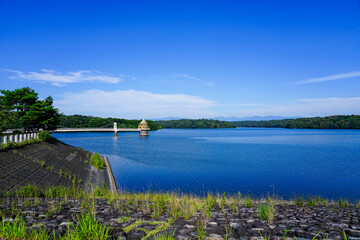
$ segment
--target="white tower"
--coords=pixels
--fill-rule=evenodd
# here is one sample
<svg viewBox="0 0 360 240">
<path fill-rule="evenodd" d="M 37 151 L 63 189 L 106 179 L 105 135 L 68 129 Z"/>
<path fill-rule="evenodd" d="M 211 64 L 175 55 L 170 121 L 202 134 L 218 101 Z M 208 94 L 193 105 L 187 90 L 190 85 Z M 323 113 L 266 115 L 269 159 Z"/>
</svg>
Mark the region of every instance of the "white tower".
<svg viewBox="0 0 360 240">
<path fill-rule="evenodd" d="M 117 135 L 117 124 L 118 123 L 114 122 L 114 137 L 118 136 Z"/>
</svg>

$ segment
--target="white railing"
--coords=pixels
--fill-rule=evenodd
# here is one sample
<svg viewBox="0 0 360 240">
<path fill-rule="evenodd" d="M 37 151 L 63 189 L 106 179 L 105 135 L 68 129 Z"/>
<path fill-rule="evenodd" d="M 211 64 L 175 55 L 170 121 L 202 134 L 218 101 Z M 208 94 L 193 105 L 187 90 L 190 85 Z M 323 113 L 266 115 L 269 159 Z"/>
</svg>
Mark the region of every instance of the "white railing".
<svg viewBox="0 0 360 240">
<path fill-rule="evenodd" d="M 0 136 L 0 143 L 1 145 L 5 145 L 8 143 L 19 143 L 30 140 L 37 139 L 39 138 L 38 133 L 32 132 L 34 133 L 17 134 L 13 134 L 2 136 Z"/>
</svg>

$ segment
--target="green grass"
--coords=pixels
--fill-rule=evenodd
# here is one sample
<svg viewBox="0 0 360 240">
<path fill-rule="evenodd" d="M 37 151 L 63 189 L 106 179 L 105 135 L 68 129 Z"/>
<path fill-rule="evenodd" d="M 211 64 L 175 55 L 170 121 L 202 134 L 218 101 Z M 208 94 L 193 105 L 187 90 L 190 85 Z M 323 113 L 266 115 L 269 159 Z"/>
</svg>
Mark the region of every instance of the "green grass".
<svg viewBox="0 0 360 240">
<path fill-rule="evenodd" d="M 42 166 L 40 167 L 44 167 L 45 165 L 45 161 L 44 160 L 40 160 L 38 163 Z"/>
<path fill-rule="evenodd" d="M 205 227 L 201 226 L 197 226 L 195 231 L 197 236 L 195 237 L 200 240 L 204 240 L 206 236 L 205 231 Z"/>
<path fill-rule="evenodd" d="M 304 207 L 305 205 L 305 200 L 301 197 L 295 197 L 294 201 L 296 206 L 300 207 Z"/>
<path fill-rule="evenodd" d="M 170 223 L 168 223 L 162 222 L 156 229 L 149 231 L 145 231 L 147 235 L 141 240 L 145 240 L 167 229 L 170 225 Z M 174 235 L 173 233 L 172 237 Z M 169 235 L 168 236 L 169 238 Z"/>
<path fill-rule="evenodd" d="M 67 233 L 59 238 L 57 239 L 66 240 L 81 240 L 85 239 L 94 240 L 101 240 L 110 239 L 109 232 L 110 229 L 104 224 L 102 224 L 95 220 L 90 212 L 81 215 L 79 218 L 78 224 L 71 226 L 75 229 L 73 230 L 68 229 Z M 0 239 L 30 239 L 39 240 L 56 239 L 54 232 L 49 232 L 45 230 L 34 230 L 36 229 L 27 230 L 25 221 L 19 217 L 13 221 L 7 221 L 3 218 L 0 224 Z"/>
<path fill-rule="evenodd" d="M 51 166 L 46 166 L 45 168 L 50 171 L 54 170 L 53 169 L 53 167 Z"/>
<path fill-rule="evenodd" d="M 99 223 L 96 219 L 95 221 L 90 211 L 86 213 L 81 215 L 77 225 L 73 226 L 75 227 L 73 231 L 68 231 L 64 238 L 65 239 L 80 240 L 84 239 L 95 240 L 101 240 L 110 239 L 109 232 L 109 228 L 104 224 Z"/>
<path fill-rule="evenodd" d="M 307 202 L 307 206 L 311 207 L 315 207 L 316 206 L 318 202 L 316 198 L 314 197 L 308 197 Z"/>
<path fill-rule="evenodd" d="M 76 183 L 72 188 L 66 188 L 63 186 L 54 186 L 46 188 L 42 188 L 35 185 L 29 185 L 18 187 L 14 190 L 8 191 L 2 194 L 2 196 L 10 197 L 27 198 L 37 198 L 41 197 L 52 198 L 65 198 L 70 197 L 72 198 L 79 197 L 83 198 L 86 194 L 83 189 L 77 189 Z M 96 197 L 99 197 L 99 195 L 106 197 L 109 192 L 109 190 L 105 188 L 97 188 Z M 76 188 L 74 191 L 74 187 Z"/>
<path fill-rule="evenodd" d="M 126 216 L 121 218 L 117 221 L 120 223 L 124 222 L 130 219 L 130 217 Z"/>
<path fill-rule="evenodd" d="M 131 231 L 131 230 L 144 223 L 147 223 L 153 225 L 159 225 L 156 229 L 152 230 L 143 229 L 141 228 L 136 228 L 143 231 L 146 233 L 146 236 L 141 239 L 144 240 L 145 240 L 167 229 L 170 225 L 171 224 L 167 222 L 157 221 L 136 221 L 136 222 L 124 228 L 123 231 L 126 232 L 126 233 Z"/>
<path fill-rule="evenodd" d="M 38 134 L 39 139 L 44 142 L 52 140 L 54 140 L 54 138 L 50 135 L 52 134 L 46 131 L 40 131 Z"/>
<path fill-rule="evenodd" d="M 270 224 L 274 221 L 275 211 L 274 206 L 278 204 L 289 204 L 294 203 L 299 206 L 308 206 L 325 205 L 329 201 L 319 197 L 299 198 L 295 198 L 293 202 L 270 198 L 256 199 L 248 197 L 243 198 L 238 194 L 233 196 L 221 194 L 215 195 L 209 194 L 205 197 L 175 193 L 155 193 L 149 192 L 131 193 L 126 191 L 122 191 L 118 194 L 114 194 L 108 189 L 95 187 L 90 194 L 77 189 L 76 178 L 73 183 L 75 183 L 72 188 L 58 187 L 52 187 L 45 189 L 30 185 L 19 188 L 6 195 L 17 198 L 14 204 L 1 214 L 7 216 L 11 215 L 14 216 L 22 211 L 21 207 L 30 207 L 36 204 L 33 202 L 42 197 L 52 199 L 49 206 L 44 213 L 48 217 L 59 212 L 66 201 L 68 197 L 80 199 L 81 209 L 85 214 L 78 216 L 79 223 L 73 226 L 73 231 L 68 232 L 59 239 L 108 239 L 109 228 L 95 220 L 92 215 L 96 209 L 96 198 L 108 199 L 108 202 L 112 210 L 118 212 L 120 216 L 125 216 L 120 218 L 119 222 L 123 222 L 129 220 L 128 214 L 134 211 L 142 212 L 156 219 L 167 215 L 168 222 L 158 221 L 138 221 L 123 229 L 125 232 L 129 232 L 140 224 L 145 223 L 154 224 L 158 225 L 155 230 L 149 230 L 143 229 L 147 234 L 145 238 L 154 237 L 161 237 L 162 232 L 178 219 L 184 217 L 186 221 L 191 217 L 195 223 L 195 231 L 197 235 L 196 239 L 206 239 L 205 230 L 207 223 L 211 217 L 213 205 L 223 205 L 225 210 L 230 208 L 234 210 L 244 207 L 256 207 L 259 218 L 266 221 Z M 23 220 L 19 220 L 9 223 L 3 221 L 0 231 L 0 239 L 53 239 L 52 233 L 31 231 L 23 232 Z M 351 203 L 346 199 L 340 199 L 336 205 L 333 201 L 329 207 L 348 207 Z M 165 234 L 163 237 L 172 237 Z M 25 236 L 21 238 L 21 233 Z M 89 233 L 95 234 L 90 236 Z M 351 206 L 356 206 L 355 203 Z M 270 236 L 263 236 L 267 238 Z"/>
<path fill-rule="evenodd" d="M 104 160 L 102 158 L 100 154 L 99 153 L 95 153 L 91 156 L 90 160 L 90 164 L 96 168 L 99 169 L 105 168 L 106 165 Z"/>
<path fill-rule="evenodd" d="M 13 240 L 22 239 L 47 240 L 53 239 L 68 240 L 81 240 L 85 239 L 94 240 L 102 240 L 111 239 L 109 232 L 110 228 L 96 220 L 94 218 L 91 212 L 88 212 L 81 215 L 77 224 L 69 227 L 65 235 L 56 237 L 55 233 L 44 230 L 39 230 L 31 229 L 27 230 L 25 221 L 19 217 L 12 221 L 6 221 L 3 217 L 0 225 L 0 239 L 15 239 Z M 141 240 L 145 240 L 152 237 L 156 240 L 174 240 L 174 231 L 171 235 L 164 232 L 171 224 L 164 222 L 138 221 L 123 230 L 127 233 L 137 226 L 143 223 L 147 223 L 160 226 L 153 230 L 142 229 L 148 234 Z M 196 239 L 206 239 L 204 228 L 197 228 L 196 231 L 197 235 Z M 260 232 L 260 239 L 266 240 L 270 239 L 270 235 L 264 237 Z M 284 235 L 280 238 L 284 239 L 288 237 L 286 229 Z M 312 238 L 315 240 L 319 236 L 320 232 Z M 342 238 L 347 239 L 347 235 L 343 231 L 344 237 Z M 328 237 L 324 237 L 323 239 L 328 239 Z M 298 239 L 295 236 L 294 239 Z"/>
<path fill-rule="evenodd" d="M 169 235 L 165 233 L 162 233 L 154 236 L 154 240 L 175 240 L 174 236 L 174 232 L 172 235 Z"/>
<path fill-rule="evenodd" d="M 15 196 L 23 198 L 28 197 L 32 198 L 37 197 L 43 196 L 42 195 L 42 190 L 41 188 L 34 185 L 25 185 L 27 186 L 20 187 L 15 190 Z"/>
<path fill-rule="evenodd" d="M 338 203 L 341 207 L 346 208 L 344 207 L 349 207 L 349 203 L 347 199 L 346 198 L 344 199 L 340 198 L 338 201 Z"/>
<path fill-rule="evenodd" d="M 265 236 L 262 235 L 261 231 L 259 231 L 260 239 L 263 240 L 271 240 L 271 234 L 267 235 L 265 233 Z"/>
<path fill-rule="evenodd" d="M 66 195 L 66 191 L 65 187 L 61 186 L 54 186 L 47 188 L 44 192 L 45 197 L 49 198 L 64 197 Z"/>
<path fill-rule="evenodd" d="M 253 201 L 252 200 L 248 195 L 245 199 L 244 205 L 246 206 L 244 207 L 251 208 L 253 207 Z"/>
<path fill-rule="evenodd" d="M 43 230 L 38 230 L 40 231 L 34 230 L 36 229 L 27 230 L 25 221 L 21 218 L 17 218 L 13 221 L 6 221 L 3 217 L 2 220 L 0 224 L 0 239 L 26 239 L 41 240 L 54 239 L 55 237 L 48 232 Z"/>
<path fill-rule="evenodd" d="M 319 197 L 319 203 L 326 207 L 328 206 L 329 202 L 328 200 L 323 198 Z"/>
<path fill-rule="evenodd" d="M 217 200 L 216 197 L 215 197 L 210 194 L 208 194 L 206 201 L 206 207 L 205 212 L 206 210 L 205 214 L 206 213 L 210 219 L 211 216 L 211 213 L 212 207 L 215 203 L 216 205 Z"/>
<path fill-rule="evenodd" d="M 274 218 L 275 212 L 274 206 L 271 204 L 260 204 L 257 209 L 258 211 L 259 216 L 262 220 L 266 220 L 270 225 L 272 223 Z"/>
<path fill-rule="evenodd" d="M 124 228 L 123 227 L 123 231 L 127 233 L 128 232 L 129 232 L 137 226 L 142 225 L 140 224 L 147 223 L 153 225 L 159 225 L 164 226 L 162 225 L 167 225 L 167 223 L 166 222 L 158 221 L 136 221 L 136 222 Z M 149 232 L 148 230 L 144 230 L 145 232 Z"/>
<path fill-rule="evenodd" d="M 322 205 L 326 207 L 329 205 L 329 201 L 326 199 L 322 197 L 318 196 L 310 196 L 308 197 L 307 198 L 305 203 L 305 201 L 304 198 L 300 197 L 295 197 L 294 201 L 296 206 L 300 207 L 304 207 L 306 203 L 307 206 L 310 207 L 314 207 L 318 205 Z"/>
<path fill-rule="evenodd" d="M 0 235 L 2 238 L 9 239 L 25 239 L 25 238 L 27 235 L 25 221 L 21 220 L 11 221 L 5 221 L 5 218 L 3 218 L 0 227 Z"/>
<path fill-rule="evenodd" d="M 154 199 L 154 204 L 151 205 L 153 211 L 152 216 L 154 218 L 158 218 L 164 213 L 165 209 L 166 200 L 170 197 L 168 195 L 156 194 L 153 199 Z"/>
</svg>

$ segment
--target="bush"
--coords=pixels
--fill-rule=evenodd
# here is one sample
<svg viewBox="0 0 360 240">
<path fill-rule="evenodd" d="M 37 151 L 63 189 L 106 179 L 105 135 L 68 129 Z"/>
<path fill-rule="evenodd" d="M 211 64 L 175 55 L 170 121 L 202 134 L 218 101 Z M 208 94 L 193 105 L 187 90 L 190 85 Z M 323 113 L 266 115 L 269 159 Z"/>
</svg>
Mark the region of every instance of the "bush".
<svg viewBox="0 0 360 240">
<path fill-rule="evenodd" d="M 102 159 L 100 154 L 99 153 L 95 153 L 91 156 L 90 163 L 90 164 L 98 169 L 100 169 L 105 168 L 106 164 L 105 166 L 105 161 Z"/>
<path fill-rule="evenodd" d="M 54 138 L 50 135 L 52 134 L 46 131 L 40 131 L 38 137 L 39 135 L 39 138 L 40 140 L 45 142 L 53 139 Z"/>
</svg>

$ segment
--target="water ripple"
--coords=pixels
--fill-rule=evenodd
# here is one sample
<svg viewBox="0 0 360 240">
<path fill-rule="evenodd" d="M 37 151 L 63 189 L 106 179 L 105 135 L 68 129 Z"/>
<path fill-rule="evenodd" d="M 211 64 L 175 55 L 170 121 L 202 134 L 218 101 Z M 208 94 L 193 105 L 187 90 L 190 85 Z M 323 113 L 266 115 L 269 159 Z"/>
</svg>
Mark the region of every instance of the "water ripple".
<svg viewBox="0 0 360 240">
<path fill-rule="evenodd" d="M 336 198 L 343 196 L 353 199 L 358 199 L 360 195 L 360 158 L 360 131 L 354 130 L 343 130 L 255 129 L 223 129 L 197 130 L 166 129 L 150 133 L 150 137 L 144 138 L 138 137 L 137 133 L 122 133 L 116 138 L 112 137 L 112 133 L 70 133 L 54 134 L 54 136 L 67 143 L 92 151 L 99 152 L 109 158 L 118 185 L 129 190 L 140 191 L 149 190 L 180 191 L 202 194 L 209 191 L 235 193 L 252 194 L 258 196 L 264 196 L 275 193 L 285 198 L 290 198 L 295 195 L 321 195 L 331 198 Z"/>
</svg>

